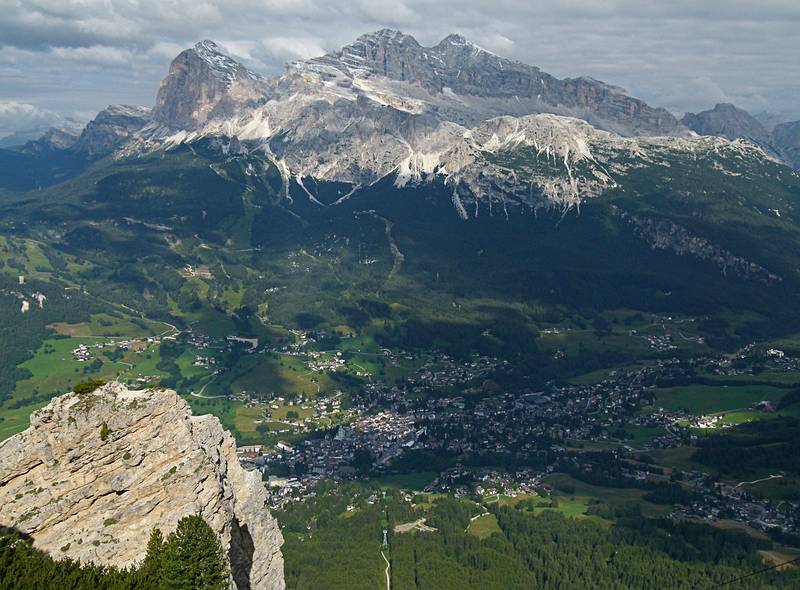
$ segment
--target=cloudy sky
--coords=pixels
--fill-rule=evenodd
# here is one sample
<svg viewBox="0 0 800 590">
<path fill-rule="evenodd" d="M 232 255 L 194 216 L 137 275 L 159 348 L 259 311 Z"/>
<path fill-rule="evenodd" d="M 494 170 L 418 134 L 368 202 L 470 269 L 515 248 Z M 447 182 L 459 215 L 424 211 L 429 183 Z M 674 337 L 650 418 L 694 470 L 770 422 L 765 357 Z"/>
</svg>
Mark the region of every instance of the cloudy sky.
<svg viewBox="0 0 800 590">
<path fill-rule="evenodd" d="M 559 77 L 587 75 L 624 87 L 634 96 L 677 112 L 702 110 L 725 100 L 754 112 L 769 110 L 793 119 L 800 119 L 800 0 L 423 0 L 0 0 L 0 137 L 13 131 L 41 127 L 66 118 L 86 119 L 110 103 L 151 104 L 171 59 L 182 49 L 205 37 L 216 40 L 259 72 L 269 75 L 280 72 L 285 61 L 318 55 L 352 41 L 361 34 L 389 26 L 413 35 L 422 43 L 430 46 L 454 31 L 493 52 L 532 64 Z"/>
</svg>

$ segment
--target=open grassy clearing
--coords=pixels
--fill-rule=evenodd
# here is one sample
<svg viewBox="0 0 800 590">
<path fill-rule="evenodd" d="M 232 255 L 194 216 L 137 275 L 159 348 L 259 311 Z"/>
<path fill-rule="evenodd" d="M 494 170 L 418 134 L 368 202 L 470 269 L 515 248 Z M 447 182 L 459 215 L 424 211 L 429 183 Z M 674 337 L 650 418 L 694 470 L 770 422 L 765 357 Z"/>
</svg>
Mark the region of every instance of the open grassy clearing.
<svg viewBox="0 0 800 590">
<path fill-rule="evenodd" d="M 800 477 L 793 476 L 768 479 L 751 484 L 744 484 L 743 488 L 754 495 L 761 496 L 774 500 L 783 500 L 796 501 L 800 500 Z"/>
<path fill-rule="evenodd" d="M 673 467 L 681 470 L 688 471 L 699 470 L 713 473 L 717 472 L 712 468 L 692 460 L 692 457 L 696 450 L 694 447 L 683 446 L 674 448 L 648 450 L 647 454 L 655 460 L 658 465 L 669 468 Z"/>
<path fill-rule="evenodd" d="M 553 506 L 549 505 L 550 501 L 542 499 L 533 509 L 533 513 L 538 514 L 547 510 L 553 510 L 562 513 L 565 517 L 574 518 L 585 516 L 589 505 L 590 498 L 579 496 L 554 496 L 557 500 L 557 505 Z"/>
<path fill-rule="evenodd" d="M 786 562 L 796 559 L 800 556 L 800 550 L 787 547 L 781 547 L 776 549 L 766 550 L 760 550 L 759 554 L 763 556 L 769 563 L 778 566 L 778 569 L 782 570 L 799 567 L 797 563 L 787 564 Z"/>
<path fill-rule="evenodd" d="M 643 499 L 646 491 L 632 488 L 618 488 L 598 486 L 582 482 L 568 475 L 559 473 L 549 475 L 542 480 L 543 483 L 548 483 L 554 486 L 554 493 L 560 497 L 575 498 L 574 502 L 579 502 L 585 499 L 596 499 L 612 507 L 624 507 L 634 503 L 640 506 L 643 514 L 647 516 L 663 516 L 671 512 L 671 507 L 667 506 L 654 504 Z M 574 510 L 578 508 L 568 501 L 564 506 Z"/>
<path fill-rule="evenodd" d="M 87 373 L 83 371 L 90 366 L 91 361 L 80 362 L 73 359 L 72 350 L 83 344 L 91 348 L 98 342 L 90 338 L 71 337 L 46 340 L 35 356 L 19 366 L 31 372 L 31 377 L 18 382 L 13 399 L 27 397 L 35 393 L 63 393 L 70 390 L 71 386 L 87 378 L 113 379 L 125 372 L 127 367 L 104 357 L 99 349 L 91 349 L 92 358 L 98 358 L 104 363 L 98 372 Z"/>
<path fill-rule="evenodd" d="M 26 429 L 30 423 L 30 414 L 48 403 L 43 401 L 34 404 L 28 405 L 15 409 L 0 409 L 3 418 L 0 422 L 0 441 Z"/>
<path fill-rule="evenodd" d="M 378 485 L 382 488 L 394 488 L 417 491 L 421 491 L 439 475 L 434 472 L 414 472 L 414 473 L 391 475 L 370 479 L 370 483 L 374 483 Z"/>
<path fill-rule="evenodd" d="M 244 391 L 261 395 L 270 396 L 274 395 L 279 396 L 290 392 L 313 396 L 323 392 L 329 393 L 336 389 L 336 383 L 325 373 L 312 371 L 298 358 L 288 355 L 251 355 L 241 359 L 235 370 L 236 374 L 232 376 L 230 386 L 233 391 Z"/>
<path fill-rule="evenodd" d="M 666 434 L 666 430 L 662 427 L 653 427 L 641 426 L 630 424 L 625 424 L 625 430 L 626 434 L 631 437 L 628 443 L 634 446 L 646 442 L 663 435 Z"/>
<path fill-rule="evenodd" d="M 256 428 L 260 423 L 264 422 L 264 406 L 259 404 L 250 406 L 241 405 L 236 408 L 234 421 L 236 428 L 239 432 L 246 433 L 256 432 Z"/>
<path fill-rule="evenodd" d="M 168 329 L 167 325 L 160 322 L 116 316 L 109 314 L 92 314 L 90 322 L 86 322 L 77 324 L 57 323 L 50 325 L 57 334 L 72 337 L 89 337 L 93 336 L 104 337 L 142 338 L 159 334 Z"/>
<path fill-rule="evenodd" d="M 685 386 L 659 389 L 655 390 L 656 398 L 656 405 L 669 410 L 683 410 L 696 415 L 700 415 L 748 408 L 753 404 L 762 400 L 777 402 L 786 394 L 785 390 L 768 386 L 725 386 L 689 385 Z"/>
<path fill-rule="evenodd" d="M 502 533 L 496 518 L 494 514 L 484 514 L 472 520 L 467 529 L 467 533 L 480 539 L 485 539 L 495 533 Z"/>
</svg>

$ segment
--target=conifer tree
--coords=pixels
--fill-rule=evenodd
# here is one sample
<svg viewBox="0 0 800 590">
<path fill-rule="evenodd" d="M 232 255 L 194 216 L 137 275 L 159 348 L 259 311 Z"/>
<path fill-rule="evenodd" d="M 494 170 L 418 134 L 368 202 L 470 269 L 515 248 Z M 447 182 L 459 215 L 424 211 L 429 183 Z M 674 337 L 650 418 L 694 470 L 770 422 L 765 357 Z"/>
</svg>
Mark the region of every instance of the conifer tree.
<svg viewBox="0 0 800 590">
<path fill-rule="evenodd" d="M 161 587 L 165 590 L 226 590 L 230 584 L 228 561 L 219 540 L 209 525 L 198 515 L 184 517 L 179 521 L 176 531 L 169 535 L 162 551 L 162 568 Z"/>
</svg>

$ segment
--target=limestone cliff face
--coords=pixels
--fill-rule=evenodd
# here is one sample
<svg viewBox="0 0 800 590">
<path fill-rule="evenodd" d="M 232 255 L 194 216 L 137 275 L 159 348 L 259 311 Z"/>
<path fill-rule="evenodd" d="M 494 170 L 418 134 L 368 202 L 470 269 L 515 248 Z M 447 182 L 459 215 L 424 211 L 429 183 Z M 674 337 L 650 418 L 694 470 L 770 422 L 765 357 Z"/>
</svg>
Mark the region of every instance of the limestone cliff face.
<svg viewBox="0 0 800 590">
<path fill-rule="evenodd" d="M 220 47 L 207 39 L 180 53 L 173 61 L 167 76 L 161 83 L 153 112 L 154 119 L 174 128 L 193 129 L 210 118 L 232 116 L 251 106 L 263 96 L 263 81 L 259 76 L 225 54 Z"/>
<path fill-rule="evenodd" d="M 113 382 L 89 394 L 69 394 L 53 399 L 50 404 L 32 415 L 30 428 L 0 444 L 0 525 L 13 526 L 33 536 L 35 546 L 57 557 L 69 557 L 101 564 L 128 566 L 143 559 L 151 528 L 158 527 L 166 534 L 173 531 L 181 517 L 199 513 L 220 537 L 230 556 L 236 589 L 281 590 L 285 587 L 280 547 L 283 540 L 276 522 L 265 506 L 266 492 L 258 474 L 244 471 L 237 460 L 234 440 L 214 416 L 193 416 L 187 403 L 171 390 L 133 391 Z"/>
</svg>

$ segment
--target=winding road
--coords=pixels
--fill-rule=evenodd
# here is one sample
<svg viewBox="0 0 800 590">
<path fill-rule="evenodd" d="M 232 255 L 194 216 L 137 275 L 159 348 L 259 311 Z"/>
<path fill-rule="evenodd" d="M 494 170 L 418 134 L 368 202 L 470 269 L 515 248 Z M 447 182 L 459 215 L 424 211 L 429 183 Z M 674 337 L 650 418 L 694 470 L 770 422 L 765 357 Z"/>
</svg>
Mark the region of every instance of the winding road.
<svg viewBox="0 0 800 590">
<path fill-rule="evenodd" d="M 386 557 L 383 551 L 381 551 L 381 555 L 386 563 L 385 575 L 386 577 L 386 584 L 387 590 L 391 590 L 390 567 L 390 563 L 388 559 Z"/>
</svg>

